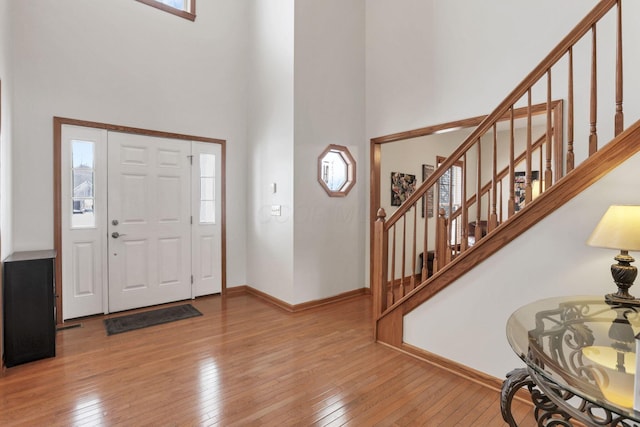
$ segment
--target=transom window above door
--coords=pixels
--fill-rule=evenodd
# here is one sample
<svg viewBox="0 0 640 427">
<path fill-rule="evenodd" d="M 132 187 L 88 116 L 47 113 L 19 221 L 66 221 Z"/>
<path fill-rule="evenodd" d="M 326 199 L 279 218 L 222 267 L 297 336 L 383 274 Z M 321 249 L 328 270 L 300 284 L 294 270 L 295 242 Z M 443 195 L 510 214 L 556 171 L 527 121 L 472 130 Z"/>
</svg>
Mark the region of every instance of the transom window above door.
<svg viewBox="0 0 640 427">
<path fill-rule="evenodd" d="M 195 0 L 136 0 L 140 2 L 156 8 L 173 14 L 192 21 L 195 21 Z"/>
</svg>

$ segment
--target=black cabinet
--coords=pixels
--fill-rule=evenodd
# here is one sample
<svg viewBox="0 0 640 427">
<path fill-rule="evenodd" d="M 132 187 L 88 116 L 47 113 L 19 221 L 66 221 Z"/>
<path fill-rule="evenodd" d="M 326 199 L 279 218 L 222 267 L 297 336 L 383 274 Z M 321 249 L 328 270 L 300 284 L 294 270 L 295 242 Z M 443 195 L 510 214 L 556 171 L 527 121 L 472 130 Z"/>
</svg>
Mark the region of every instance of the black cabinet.
<svg viewBox="0 0 640 427">
<path fill-rule="evenodd" d="M 3 269 L 3 294 L 4 360 L 7 367 L 36 360 L 55 356 L 55 334 L 56 334 L 54 273 L 56 252 L 52 250 L 40 251 L 17 252 L 12 254 L 4 260 Z"/>
</svg>

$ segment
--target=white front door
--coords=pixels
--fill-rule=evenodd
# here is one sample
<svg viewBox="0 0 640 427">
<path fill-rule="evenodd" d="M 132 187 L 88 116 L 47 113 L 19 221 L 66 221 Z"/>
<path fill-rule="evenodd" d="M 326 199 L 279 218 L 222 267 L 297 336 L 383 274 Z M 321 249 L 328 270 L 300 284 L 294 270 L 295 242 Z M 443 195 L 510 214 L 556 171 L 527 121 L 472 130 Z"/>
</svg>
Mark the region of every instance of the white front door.
<svg viewBox="0 0 640 427">
<path fill-rule="evenodd" d="M 191 298 L 190 177 L 190 144 L 183 141 L 123 133 L 109 132 L 108 174 L 109 201 L 108 210 L 108 248 L 109 276 L 108 309 L 112 312 Z"/>
</svg>

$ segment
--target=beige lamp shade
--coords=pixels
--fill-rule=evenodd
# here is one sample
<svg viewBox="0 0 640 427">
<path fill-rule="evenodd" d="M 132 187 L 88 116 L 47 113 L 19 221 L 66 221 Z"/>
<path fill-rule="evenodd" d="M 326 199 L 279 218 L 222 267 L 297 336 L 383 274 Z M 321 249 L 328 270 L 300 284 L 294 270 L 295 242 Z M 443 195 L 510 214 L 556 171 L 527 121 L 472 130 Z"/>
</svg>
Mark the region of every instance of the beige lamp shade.
<svg viewBox="0 0 640 427">
<path fill-rule="evenodd" d="M 612 205 L 606 212 L 592 233 L 587 242 L 588 245 L 598 247 L 609 248 L 627 251 L 640 251 L 640 206 Z"/>
</svg>

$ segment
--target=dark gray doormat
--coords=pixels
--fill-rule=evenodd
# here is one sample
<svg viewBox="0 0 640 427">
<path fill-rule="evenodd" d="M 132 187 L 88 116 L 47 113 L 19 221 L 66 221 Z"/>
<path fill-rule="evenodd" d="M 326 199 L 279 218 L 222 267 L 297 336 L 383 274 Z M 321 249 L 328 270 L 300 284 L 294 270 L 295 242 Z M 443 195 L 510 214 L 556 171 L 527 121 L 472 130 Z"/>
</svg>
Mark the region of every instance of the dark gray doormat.
<svg viewBox="0 0 640 427">
<path fill-rule="evenodd" d="M 179 320 L 203 315 L 199 311 L 190 304 L 184 304 L 155 310 L 106 319 L 104 321 L 108 336 L 129 331 Z"/>
</svg>

